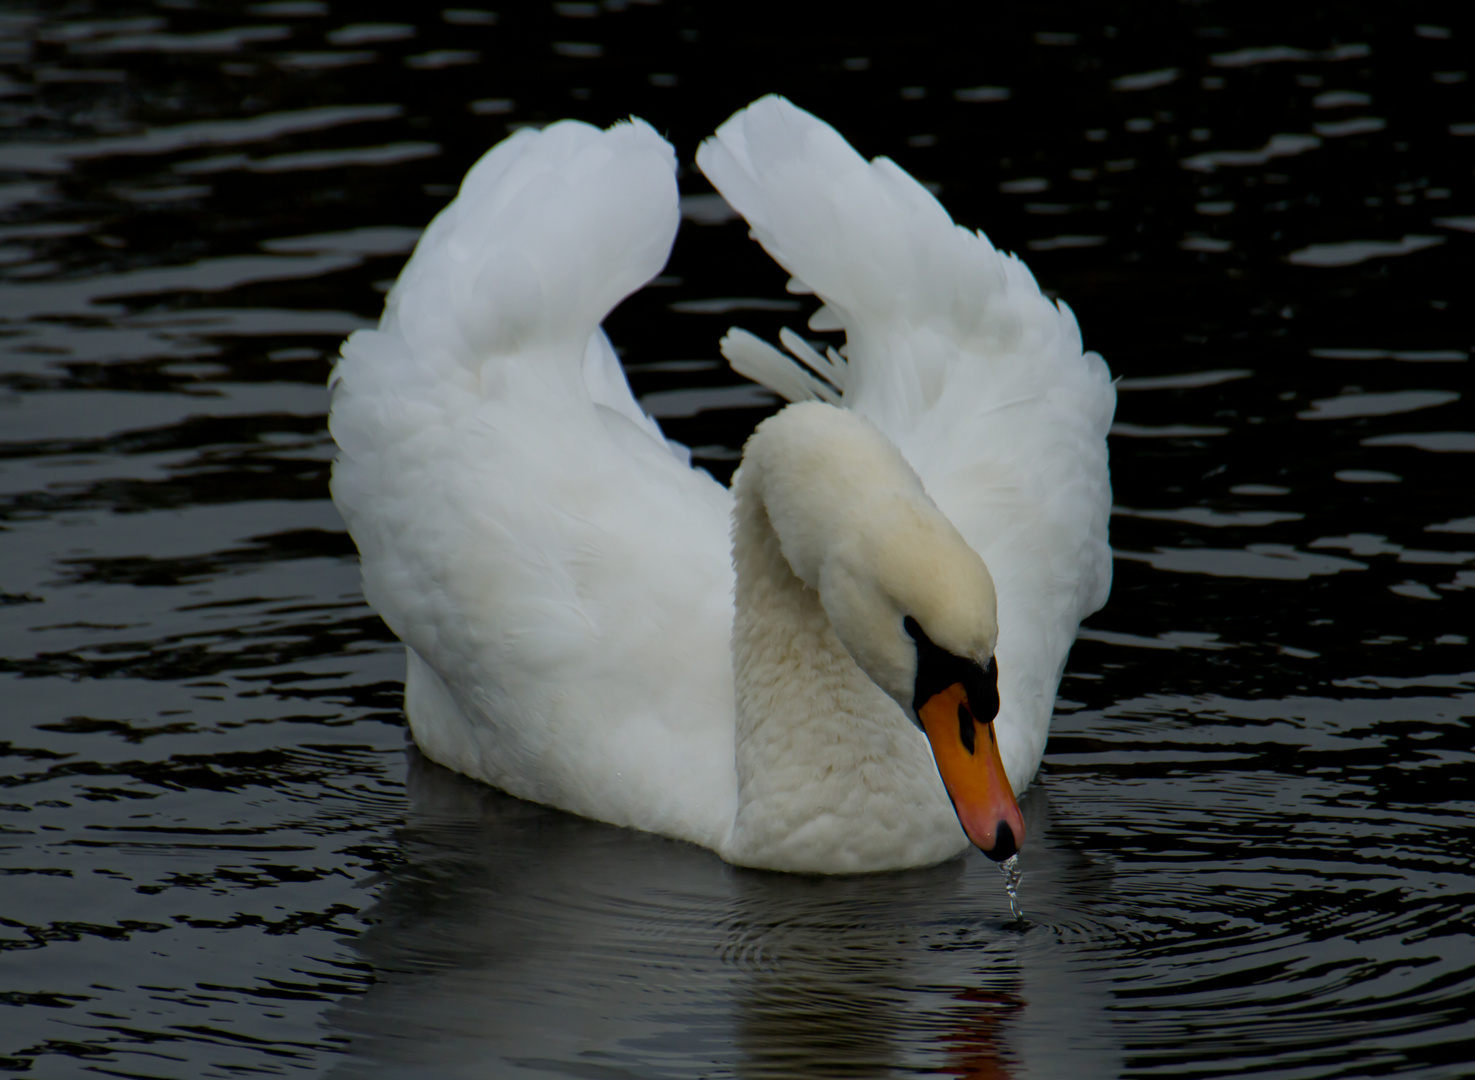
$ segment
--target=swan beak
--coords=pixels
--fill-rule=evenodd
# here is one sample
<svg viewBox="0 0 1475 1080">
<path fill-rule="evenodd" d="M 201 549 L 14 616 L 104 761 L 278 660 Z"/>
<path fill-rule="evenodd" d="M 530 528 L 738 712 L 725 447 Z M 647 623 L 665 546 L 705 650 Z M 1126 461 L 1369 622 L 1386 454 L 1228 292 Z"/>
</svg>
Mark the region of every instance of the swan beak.
<svg viewBox="0 0 1475 1080">
<path fill-rule="evenodd" d="M 1024 841 L 1024 821 L 1001 761 L 992 721 L 980 722 L 969 709 L 966 692 L 961 683 L 955 683 L 931 697 L 918 712 L 932 749 L 934 758 L 960 822 L 970 840 L 991 859 L 1002 862 L 1016 853 Z"/>
</svg>

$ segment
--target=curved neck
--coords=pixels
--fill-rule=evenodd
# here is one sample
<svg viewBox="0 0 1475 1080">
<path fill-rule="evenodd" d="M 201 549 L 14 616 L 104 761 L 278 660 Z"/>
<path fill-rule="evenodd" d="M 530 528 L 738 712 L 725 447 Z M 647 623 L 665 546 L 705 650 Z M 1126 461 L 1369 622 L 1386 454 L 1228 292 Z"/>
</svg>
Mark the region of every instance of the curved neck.
<svg viewBox="0 0 1475 1080">
<path fill-rule="evenodd" d="M 843 728 L 849 720 L 827 704 L 836 693 L 871 698 L 872 692 L 892 704 L 856 665 L 837 638 L 815 590 L 807 587 L 792 571 L 755 484 L 745 484 L 741 473 L 735 492 L 733 555 L 735 574 L 735 613 L 732 642 L 737 716 L 736 741 L 740 803 L 745 792 L 757 796 L 758 786 L 770 782 L 775 768 L 784 768 L 783 745 L 795 729 Z"/>
<path fill-rule="evenodd" d="M 724 856 L 735 862 L 772 868 L 848 872 L 936 862 L 957 852 L 961 835 L 924 740 L 890 697 L 859 668 L 837 638 L 816 591 L 804 585 L 785 558 L 759 490 L 758 470 L 741 470 L 734 485 L 735 614 L 732 643 L 736 700 L 737 817 Z"/>
</svg>

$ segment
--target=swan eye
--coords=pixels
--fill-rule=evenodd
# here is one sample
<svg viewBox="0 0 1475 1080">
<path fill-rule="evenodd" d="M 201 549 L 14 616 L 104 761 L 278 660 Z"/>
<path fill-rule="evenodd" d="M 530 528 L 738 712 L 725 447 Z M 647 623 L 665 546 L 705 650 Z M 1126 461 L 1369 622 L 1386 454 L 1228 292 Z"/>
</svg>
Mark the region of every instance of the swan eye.
<svg viewBox="0 0 1475 1080">
<path fill-rule="evenodd" d="M 961 657 L 933 643 L 913 616 L 905 616 L 903 623 L 904 629 L 916 644 L 917 666 L 914 686 L 913 711 L 919 713 L 920 707 L 942 690 L 955 684 L 961 684 L 966 695 L 970 721 L 965 725 L 960 711 L 960 732 L 966 745 L 972 750 L 972 719 L 984 724 L 991 723 L 998 713 L 997 669 L 993 659 L 984 668 L 971 660 Z"/>
<path fill-rule="evenodd" d="M 970 755 L 975 754 L 975 730 L 974 717 L 970 712 L 966 703 L 960 702 L 957 709 L 960 741 Z"/>
<path fill-rule="evenodd" d="M 991 723 L 997 716 L 1000 704 L 997 682 L 998 673 L 995 661 L 991 657 L 986 667 L 980 668 L 976 665 L 972 665 L 972 679 L 964 678 L 963 683 L 968 696 L 969 704 L 976 718 L 982 723 Z"/>
</svg>

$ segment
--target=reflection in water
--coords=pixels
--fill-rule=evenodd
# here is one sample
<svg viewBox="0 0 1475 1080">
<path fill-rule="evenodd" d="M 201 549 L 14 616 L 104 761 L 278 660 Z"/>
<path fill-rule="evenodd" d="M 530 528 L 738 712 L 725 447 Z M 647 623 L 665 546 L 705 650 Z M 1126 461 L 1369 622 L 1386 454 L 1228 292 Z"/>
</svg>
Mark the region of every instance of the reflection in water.
<svg viewBox="0 0 1475 1080">
<path fill-rule="evenodd" d="M 741 968 L 733 1003 L 741 1077 L 882 1075 L 904 1065 L 953 1071 L 963 1052 L 956 1040 L 971 1033 L 967 1019 L 946 1006 L 953 998 L 974 993 L 974 980 L 990 988 L 1019 986 L 1018 963 L 1002 949 L 936 952 L 930 947 L 957 904 L 965 878 L 962 859 L 919 873 L 843 879 L 797 879 L 753 872 L 738 874 L 740 914 L 724 943 L 728 958 Z M 998 1064 L 1003 1052 L 997 1037 L 982 1041 Z"/>
<path fill-rule="evenodd" d="M 847 878 L 802 877 L 734 869 L 696 847 L 595 824 L 508 798 L 432 764 L 410 747 L 410 815 L 399 837 L 402 862 L 384 876 L 378 902 L 364 915 L 371 928 L 352 943 L 379 978 L 365 996 L 343 1001 L 328 1017 L 334 1036 L 347 1037 L 350 1057 L 333 1075 L 410 1075 L 432 1066 L 438 1075 L 605 1075 L 683 1075 L 691 1060 L 728 1060 L 741 1077 L 874 1076 L 919 1069 L 954 1076 L 1007 1077 L 1021 1056 L 1012 1034 L 1030 1015 L 1022 958 L 1027 934 L 1010 924 L 994 867 L 981 858 L 958 860 L 922 872 Z M 1048 830 L 1045 792 L 1027 797 L 1030 830 Z M 1038 871 L 1042 889 L 1066 885 L 1047 858 Z M 1074 993 L 1070 1008 L 1082 1014 L 1102 1007 Z M 1037 924 L 1028 932 L 1049 940 L 1056 932 Z M 1115 1059 L 1102 1043 L 1100 1060 Z"/>
<path fill-rule="evenodd" d="M 1469 590 L 1475 589 L 1468 270 L 1475 232 L 1469 27 L 1398 5 L 1162 5 L 1151 22 L 1123 20 L 1102 4 L 851 7 L 843 23 L 795 4 L 458 4 L 377 11 L 341 0 L 241 3 L 10 3 L 0 15 L 0 1008 L 0 1074 L 23 1076 L 661 1077 L 947 1075 L 1341 1078 L 1386 1073 L 1432 1080 L 1470 1076 L 1475 951 Z M 604 125 L 634 111 L 656 124 L 686 158 L 728 111 L 777 88 L 898 161 L 1073 304 L 1088 339 L 1124 377 L 1113 444 L 1115 593 L 1072 651 L 1030 820 L 1019 927 L 986 859 L 855 882 L 776 878 L 728 869 L 706 852 L 545 812 L 415 764 L 411 802 L 402 791 L 402 653 L 360 598 L 355 560 L 327 496 L 326 374 L 343 335 L 374 320 L 407 249 L 471 162 L 513 127 L 572 115 Z M 610 319 L 637 395 L 721 479 L 769 402 L 726 370 L 715 344 L 735 316 L 768 339 L 810 310 L 688 167 L 684 225 L 669 269 Z"/>
<path fill-rule="evenodd" d="M 942 1071 L 947 1074 L 960 1076 L 967 1080 L 1007 1080 L 1015 1074 L 1007 1065 L 1000 1042 L 1000 1032 L 1005 1022 L 1021 1012 L 1025 1004 L 1017 995 L 1006 990 L 984 991 L 961 991 L 955 997 L 961 1004 L 953 1010 L 956 1033 L 945 1042 L 948 1052 L 948 1064 Z"/>
</svg>

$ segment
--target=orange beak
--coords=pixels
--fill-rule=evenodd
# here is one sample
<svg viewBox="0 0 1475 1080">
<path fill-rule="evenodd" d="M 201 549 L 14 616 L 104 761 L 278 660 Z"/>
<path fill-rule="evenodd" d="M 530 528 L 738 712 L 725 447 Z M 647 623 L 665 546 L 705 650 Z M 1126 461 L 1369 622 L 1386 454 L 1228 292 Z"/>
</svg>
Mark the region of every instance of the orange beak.
<svg viewBox="0 0 1475 1080">
<path fill-rule="evenodd" d="M 979 722 L 970 710 L 964 685 L 956 682 L 932 696 L 918 711 L 938 768 L 960 822 L 970 840 L 990 858 L 1000 862 L 1015 854 L 1024 841 L 1024 823 L 1000 757 L 993 722 Z"/>
</svg>

